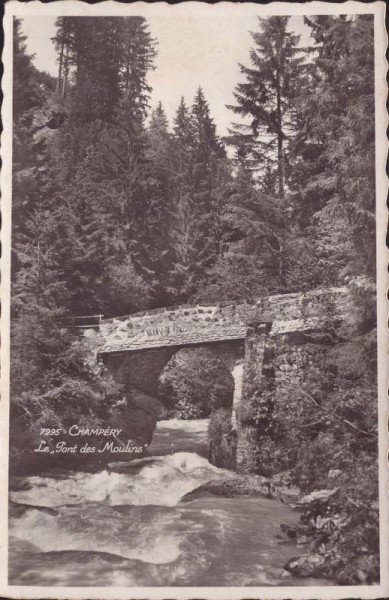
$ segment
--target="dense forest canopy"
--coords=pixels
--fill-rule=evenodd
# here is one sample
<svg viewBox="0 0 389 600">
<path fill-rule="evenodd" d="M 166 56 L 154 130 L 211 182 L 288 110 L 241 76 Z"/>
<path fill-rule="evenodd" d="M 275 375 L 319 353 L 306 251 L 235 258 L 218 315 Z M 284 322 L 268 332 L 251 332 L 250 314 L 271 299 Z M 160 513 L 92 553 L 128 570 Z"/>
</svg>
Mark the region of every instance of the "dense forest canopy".
<svg viewBox="0 0 389 600">
<path fill-rule="evenodd" d="M 119 315 L 180 302 L 249 299 L 262 295 L 348 284 L 362 294 L 374 289 L 375 265 L 374 117 L 373 20 L 369 15 L 305 17 L 313 43 L 305 48 L 289 26 L 289 16 L 259 19 L 248 66 L 240 65 L 246 81 L 237 85 L 231 113 L 245 116 L 245 125 L 234 124 L 225 140 L 219 138 L 204 90 L 200 86 L 194 98 L 182 98 L 171 127 L 161 102 L 151 111 L 148 76 L 159 49 L 144 17 L 59 17 L 54 42 L 58 57 L 58 79 L 38 71 L 26 51 L 20 20 L 15 19 L 14 52 L 13 309 L 14 344 L 20 338 L 24 354 L 31 348 L 31 363 L 37 360 L 36 346 L 46 345 L 46 327 L 51 331 L 51 320 L 63 315 Z M 235 155 L 229 159 L 226 144 Z M 31 323 L 37 323 L 30 338 Z"/>
<path fill-rule="evenodd" d="M 253 47 L 246 64 L 239 67 L 245 80 L 236 86 L 229 136 L 220 139 L 204 88 L 199 87 L 194 98 L 182 97 L 171 125 L 161 103 L 151 109 L 148 75 L 155 67 L 158 45 L 144 17 L 59 17 L 54 42 L 58 58 L 58 78 L 38 71 L 27 53 L 20 20 L 14 20 L 12 274 L 12 426 L 15 456 L 39 426 L 54 426 L 76 416 L 84 423 L 105 422 L 108 404 L 121 396 L 118 390 L 101 379 L 77 336 L 59 331 L 57 317 L 102 314 L 108 317 L 184 302 L 214 302 L 246 299 L 331 286 L 349 285 L 362 315 L 359 334 L 370 336 L 344 351 L 357 358 L 351 375 L 335 377 L 331 355 L 323 363 L 323 373 L 307 374 L 308 391 L 328 405 L 327 415 L 335 410 L 364 429 L 374 426 L 375 377 L 374 306 L 375 268 L 374 71 L 373 16 L 313 16 L 304 19 L 311 35 L 311 44 L 304 47 L 299 36 L 291 31 L 289 17 L 272 16 L 253 24 Z M 341 488 L 371 504 L 376 492 L 375 439 L 356 444 L 351 433 L 330 415 L 324 429 L 307 430 L 296 407 L 284 426 L 303 481 L 321 462 L 323 444 L 330 465 L 342 455 L 347 477 Z M 345 555 L 354 530 L 363 537 L 364 506 L 353 503 L 353 520 L 342 539 Z M 361 566 L 366 581 L 374 579 L 378 566 Z M 366 476 L 365 487 L 359 488 L 361 472 L 355 460 L 357 451 Z M 372 524 L 371 545 L 374 554 L 378 538 Z M 346 583 L 355 583 L 355 573 L 349 573 L 344 565 Z M 310 463 L 300 452 L 309 446 L 312 450 Z M 290 393 L 291 403 L 301 408 L 301 399 Z M 366 358 L 366 369 L 359 370 L 359 356 Z M 187 375 L 187 388 L 192 389 L 193 377 Z M 353 453 L 344 450 L 353 442 Z"/>
<path fill-rule="evenodd" d="M 204 91 L 200 88 L 193 99 L 182 98 L 171 128 L 161 103 L 150 113 L 148 76 L 159 48 L 143 17 L 59 17 L 54 42 L 58 55 L 58 76 L 56 81 L 35 69 L 23 43 L 19 22 L 15 20 L 15 129 L 14 270 L 18 312 L 32 292 L 33 272 L 44 271 L 46 294 L 45 306 L 71 314 L 103 314 L 108 316 L 195 299 L 214 300 L 302 290 L 319 286 L 344 284 L 345 278 L 374 277 L 374 186 L 373 35 L 371 18 L 362 15 L 351 18 L 325 16 L 306 19 L 314 45 L 303 47 L 298 36 L 290 31 L 287 17 L 260 19 L 258 30 L 252 33 L 251 66 L 240 66 L 246 82 L 237 85 L 232 113 L 244 115 L 247 124 L 235 124 L 226 140 L 219 139 Z M 234 158 L 227 158 L 225 143 L 234 148 Z"/>
</svg>

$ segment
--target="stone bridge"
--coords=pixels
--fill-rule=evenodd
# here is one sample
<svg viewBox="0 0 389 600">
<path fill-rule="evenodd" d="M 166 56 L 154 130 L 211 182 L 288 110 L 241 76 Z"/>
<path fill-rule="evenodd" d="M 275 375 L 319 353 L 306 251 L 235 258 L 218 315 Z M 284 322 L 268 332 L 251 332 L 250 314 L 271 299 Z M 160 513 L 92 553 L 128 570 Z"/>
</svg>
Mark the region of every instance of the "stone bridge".
<svg viewBox="0 0 389 600">
<path fill-rule="evenodd" d="M 184 348 L 207 347 L 227 366 L 235 381 L 233 421 L 237 425 L 238 439 L 237 462 L 239 470 L 244 471 L 248 449 L 247 444 L 240 444 L 243 423 L 236 422 L 235 414 L 241 402 L 245 402 L 245 382 L 250 371 L 267 372 L 263 365 L 266 346 L 291 335 L 325 331 L 329 320 L 333 323 L 353 320 L 353 312 L 347 288 L 327 288 L 301 293 L 268 296 L 252 302 L 235 303 L 227 302 L 214 305 L 187 305 L 146 311 L 122 317 L 103 320 L 100 326 L 100 333 L 103 338 L 103 346 L 99 354 L 115 379 L 129 388 L 135 388 L 156 398 L 158 394 L 158 381 L 163 369 L 176 352 Z"/>
</svg>

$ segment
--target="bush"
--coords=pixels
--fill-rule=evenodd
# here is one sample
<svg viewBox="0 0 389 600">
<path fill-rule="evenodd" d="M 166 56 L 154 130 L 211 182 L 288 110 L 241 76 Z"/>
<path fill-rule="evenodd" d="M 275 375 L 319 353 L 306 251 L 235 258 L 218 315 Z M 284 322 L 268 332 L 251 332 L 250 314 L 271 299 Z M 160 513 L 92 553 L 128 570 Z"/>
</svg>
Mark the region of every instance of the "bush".
<svg viewBox="0 0 389 600">
<path fill-rule="evenodd" d="M 204 349 L 186 349 L 178 352 L 171 360 L 160 377 L 159 394 L 167 409 L 166 417 L 186 419 L 203 418 L 207 417 L 215 410 L 219 408 L 227 408 L 232 406 L 234 385 L 233 379 L 225 365 L 210 352 Z"/>
<path fill-rule="evenodd" d="M 96 364 L 96 350 L 90 342 L 79 338 L 51 323 L 52 329 L 48 330 L 50 323 L 36 327 L 34 331 L 21 329 L 23 321 L 18 321 L 14 332 L 12 350 L 12 372 L 10 430 L 10 467 L 11 473 L 32 471 L 53 466 L 60 460 L 63 467 L 73 463 L 71 455 L 35 453 L 34 449 L 38 447 L 42 438 L 40 432 L 42 428 L 67 430 L 69 426 L 76 424 L 82 427 L 107 427 L 112 417 L 113 406 L 124 396 L 121 388 L 106 374 L 104 366 Z M 59 440 L 45 436 L 44 438 L 50 445 Z M 83 456 L 77 455 L 78 464 Z M 61 440 L 67 440 L 66 435 L 61 436 Z"/>
<path fill-rule="evenodd" d="M 293 534 L 312 551 L 311 571 L 307 559 L 301 565 L 301 573 L 317 577 L 326 577 L 346 585 L 377 583 L 379 579 L 379 551 L 377 429 L 376 347 L 375 332 L 371 331 L 348 342 L 338 342 L 317 354 L 317 360 L 305 370 L 305 381 L 299 386 L 285 386 L 285 395 L 281 395 L 273 415 L 282 425 L 285 464 L 292 460 L 292 481 L 300 487 L 305 494 L 311 494 L 317 490 L 334 492 L 324 501 L 320 499 L 302 503 L 303 513 L 300 525 Z M 292 572 L 299 574 L 298 560 L 292 566 Z"/>
</svg>

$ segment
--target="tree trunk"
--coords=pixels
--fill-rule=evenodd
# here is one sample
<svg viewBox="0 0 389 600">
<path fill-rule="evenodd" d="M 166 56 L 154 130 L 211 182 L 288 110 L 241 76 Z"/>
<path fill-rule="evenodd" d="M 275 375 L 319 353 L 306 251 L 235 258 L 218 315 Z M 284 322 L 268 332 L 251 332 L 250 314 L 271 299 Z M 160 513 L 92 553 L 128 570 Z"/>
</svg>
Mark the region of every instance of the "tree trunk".
<svg viewBox="0 0 389 600">
<path fill-rule="evenodd" d="M 57 93 L 60 93 L 62 85 L 63 68 L 63 64 L 64 44 L 64 40 L 62 40 L 61 45 L 59 60 L 59 65 L 57 82 L 56 89 Z"/>
<path fill-rule="evenodd" d="M 67 46 L 65 55 L 64 62 L 62 79 L 62 83 L 61 96 L 63 100 L 65 98 L 66 92 L 67 82 L 69 69 L 68 60 L 68 55 L 69 51 Z"/>
<path fill-rule="evenodd" d="M 279 195 L 281 199 L 284 199 L 284 166 L 283 161 L 284 163 L 283 149 L 282 130 L 280 130 L 277 137 L 278 155 L 278 179 Z"/>
<path fill-rule="evenodd" d="M 281 69 L 280 60 L 280 52 L 278 47 L 277 52 L 277 64 L 276 83 L 277 105 L 277 150 L 278 172 L 278 179 L 279 195 L 282 200 L 284 197 L 284 162 L 283 141 L 282 120 L 281 97 L 281 86 L 280 67 Z"/>
</svg>

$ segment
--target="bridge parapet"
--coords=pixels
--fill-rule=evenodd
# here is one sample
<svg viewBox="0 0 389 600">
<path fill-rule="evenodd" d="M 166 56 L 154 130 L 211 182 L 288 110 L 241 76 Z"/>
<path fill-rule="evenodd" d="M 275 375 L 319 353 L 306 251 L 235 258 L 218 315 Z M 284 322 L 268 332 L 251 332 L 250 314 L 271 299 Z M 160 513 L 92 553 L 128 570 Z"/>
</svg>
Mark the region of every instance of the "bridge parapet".
<svg viewBox="0 0 389 600">
<path fill-rule="evenodd" d="M 346 287 L 319 289 L 307 292 L 268 296 L 249 303 L 225 303 L 210 305 L 187 305 L 152 310 L 103 321 L 100 327 L 100 331 L 105 341 L 102 353 L 138 350 L 172 346 L 181 346 L 244 338 L 246 334 L 247 326 L 250 322 L 263 322 L 271 323 L 274 330 L 290 330 L 313 328 L 317 322 L 323 321 L 327 317 L 338 314 L 345 318 L 352 319 L 353 312 L 350 303 L 349 291 Z"/>
</svg>

